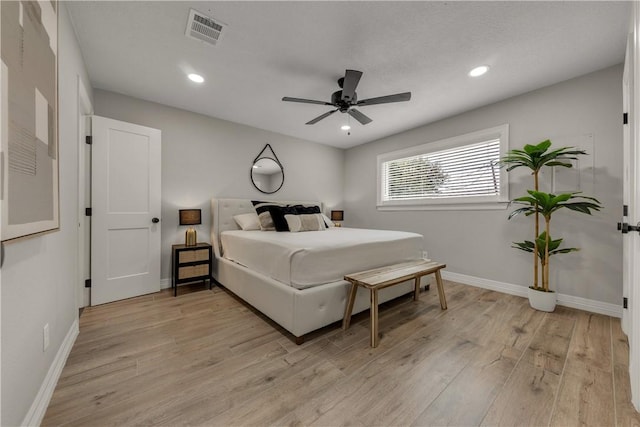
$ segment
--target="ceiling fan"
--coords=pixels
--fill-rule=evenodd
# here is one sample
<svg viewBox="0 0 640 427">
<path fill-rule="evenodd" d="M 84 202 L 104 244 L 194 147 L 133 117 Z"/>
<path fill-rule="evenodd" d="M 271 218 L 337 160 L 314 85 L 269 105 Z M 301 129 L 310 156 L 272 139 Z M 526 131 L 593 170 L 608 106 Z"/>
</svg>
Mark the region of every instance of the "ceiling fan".
<svg viewBox="0 0 640 427">
<path fill-rule="evenodd" d="M 353 107 L 362 107 L 370 105 L 407 101 L 411 99 L 411 92 L 407 92 L 367 99 L 361 100 L 357 100 L 356 88 L 363 73 L 355 70 L 346 70 L 344 77 L 338 79 L 338 84 L 341 89 L 335 92 L 331 95 L 331 102 L 312 100 L 299 98 L 283 97 L 282 101 L 324 105 L 336 107 L 337 108 L 325 113 L 313 119 L 305 124 L 312 125 L 329 116 L 337 111 L 348 114 L 363 125 L 370 123 L 372 119 Z"/>
</svg>

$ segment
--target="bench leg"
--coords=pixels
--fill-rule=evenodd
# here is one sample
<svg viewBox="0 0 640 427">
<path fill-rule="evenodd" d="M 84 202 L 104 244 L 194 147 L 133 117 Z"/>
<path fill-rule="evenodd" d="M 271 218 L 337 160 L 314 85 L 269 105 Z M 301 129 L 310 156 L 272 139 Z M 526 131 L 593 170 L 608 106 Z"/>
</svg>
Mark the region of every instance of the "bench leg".
<svg viewBox="0 0 640 427">
<path fill-rule="evenodd" d="M 347 330 L 350 325 L 351 316 L 357 291 L 357 287 L 358 287 L 355 283 L 351 283 L 351 287 L 348 299 L 346 304 L 344 317 L 343 320 L 343 330 Z"/>
<path fill-rule="evenodd" d="M 419 299 L 420 287 L 420 283 L 421 277 L 416 277 L 414 281 L 415 281 L 414 286 L 414 295 L 413 299 L 414 301 L 418 301 Z"/>
<path fill-rule="evenodd" d="M 370 344 L 372 348 L 378 347 L 378 296 L 377 289 L 371 289 L 371 305 L 370 309 L 371 335 Z"/>
<path fill-rule="evenodd" d="M 447 306 L 443 285 L 440 270 L 437 270 L 435 273 L 436 278 L 439 297 L 440 301 L 441 309 L 446 310 Z"/>
</svg>

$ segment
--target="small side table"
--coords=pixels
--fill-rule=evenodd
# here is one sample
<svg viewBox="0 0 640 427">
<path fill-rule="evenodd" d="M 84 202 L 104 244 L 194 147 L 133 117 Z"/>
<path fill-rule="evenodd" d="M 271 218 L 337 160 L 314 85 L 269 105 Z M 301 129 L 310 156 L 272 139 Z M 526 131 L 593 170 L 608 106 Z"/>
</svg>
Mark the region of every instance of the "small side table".
<svg viewBox="0 0 640 427">
<path fill-rule="evenodd" d="M 189 282 L 209 280 L 209 287 L 211 290 L 212 284 L 212 246 L 208 243 L 198 243 L 194 246 L 186 246 L 183 244 L 178 244 L 172 245 L 172 286 L 174 289 L 174 297 L 177 296 L 177 288 L 179 284 Z"/>
</svg>

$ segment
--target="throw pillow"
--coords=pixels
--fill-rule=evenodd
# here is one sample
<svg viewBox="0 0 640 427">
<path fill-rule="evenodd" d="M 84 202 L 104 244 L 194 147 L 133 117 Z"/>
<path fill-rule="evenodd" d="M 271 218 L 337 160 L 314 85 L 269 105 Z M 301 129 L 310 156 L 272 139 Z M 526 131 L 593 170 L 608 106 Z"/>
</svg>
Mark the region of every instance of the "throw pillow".
<svg viewBox="0 0 640 427">
<path fill-rule="evenodd" d="M 276 231 L 284 232 L 290 230 L 284 215 L 297 215 L 298 213 L 295 207 L 291 206 L 269 206 L 268 210 L 271 215 L 274 226 Z"/>
<path fill-rule="evenodd" d="M 323 214 L 322 215 L 323 219 L 325 224 L 327 228 L 335 227 L 335 225 L 330 219 L 327 215 Z"/>
<path fill-rule="evenodd" d="M 254 230 L 259 230 L 261 229 L 258 215 L 254 212 L 250 213 L 241 214 L 233 216 L 233 218 L 240 228 L 245 231 Z"/>
<path fill-rule="evenodd" d="M 316 213 L 314 214 L 305 214 L 297 215 L 287 214 L 284 216 L 288 226 L 290 232 L 294 232 L 313 231 L 324 231 L 326 228 L 324 221 L 321 214 Z"/>
<path fill-rule="evenodd" d="M 273 220 L 269 211 L 269 206 L 284 206 L 280 203 L 274 202 L 256 201 L 252 201 L 254 208 L 259 219 L 260 227 L 261 231 L 271 231 L 275 230 L 275 226 Z"/>
</svg>

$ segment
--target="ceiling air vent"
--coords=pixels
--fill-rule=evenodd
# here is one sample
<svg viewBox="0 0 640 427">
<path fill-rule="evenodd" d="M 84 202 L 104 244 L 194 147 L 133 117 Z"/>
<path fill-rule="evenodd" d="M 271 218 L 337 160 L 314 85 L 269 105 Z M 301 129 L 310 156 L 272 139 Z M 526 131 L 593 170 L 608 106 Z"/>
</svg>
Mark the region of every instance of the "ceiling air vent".
<svg viewBox="0 0 640 427">
<path fill-rule="evenodd" d="M 225 24 L 224 24 L 191 8 L 190 12 L 185 35 L 190 38 L 203 41 L 212 45 L 216 45 L 219 41 Z"/>
</svg>

